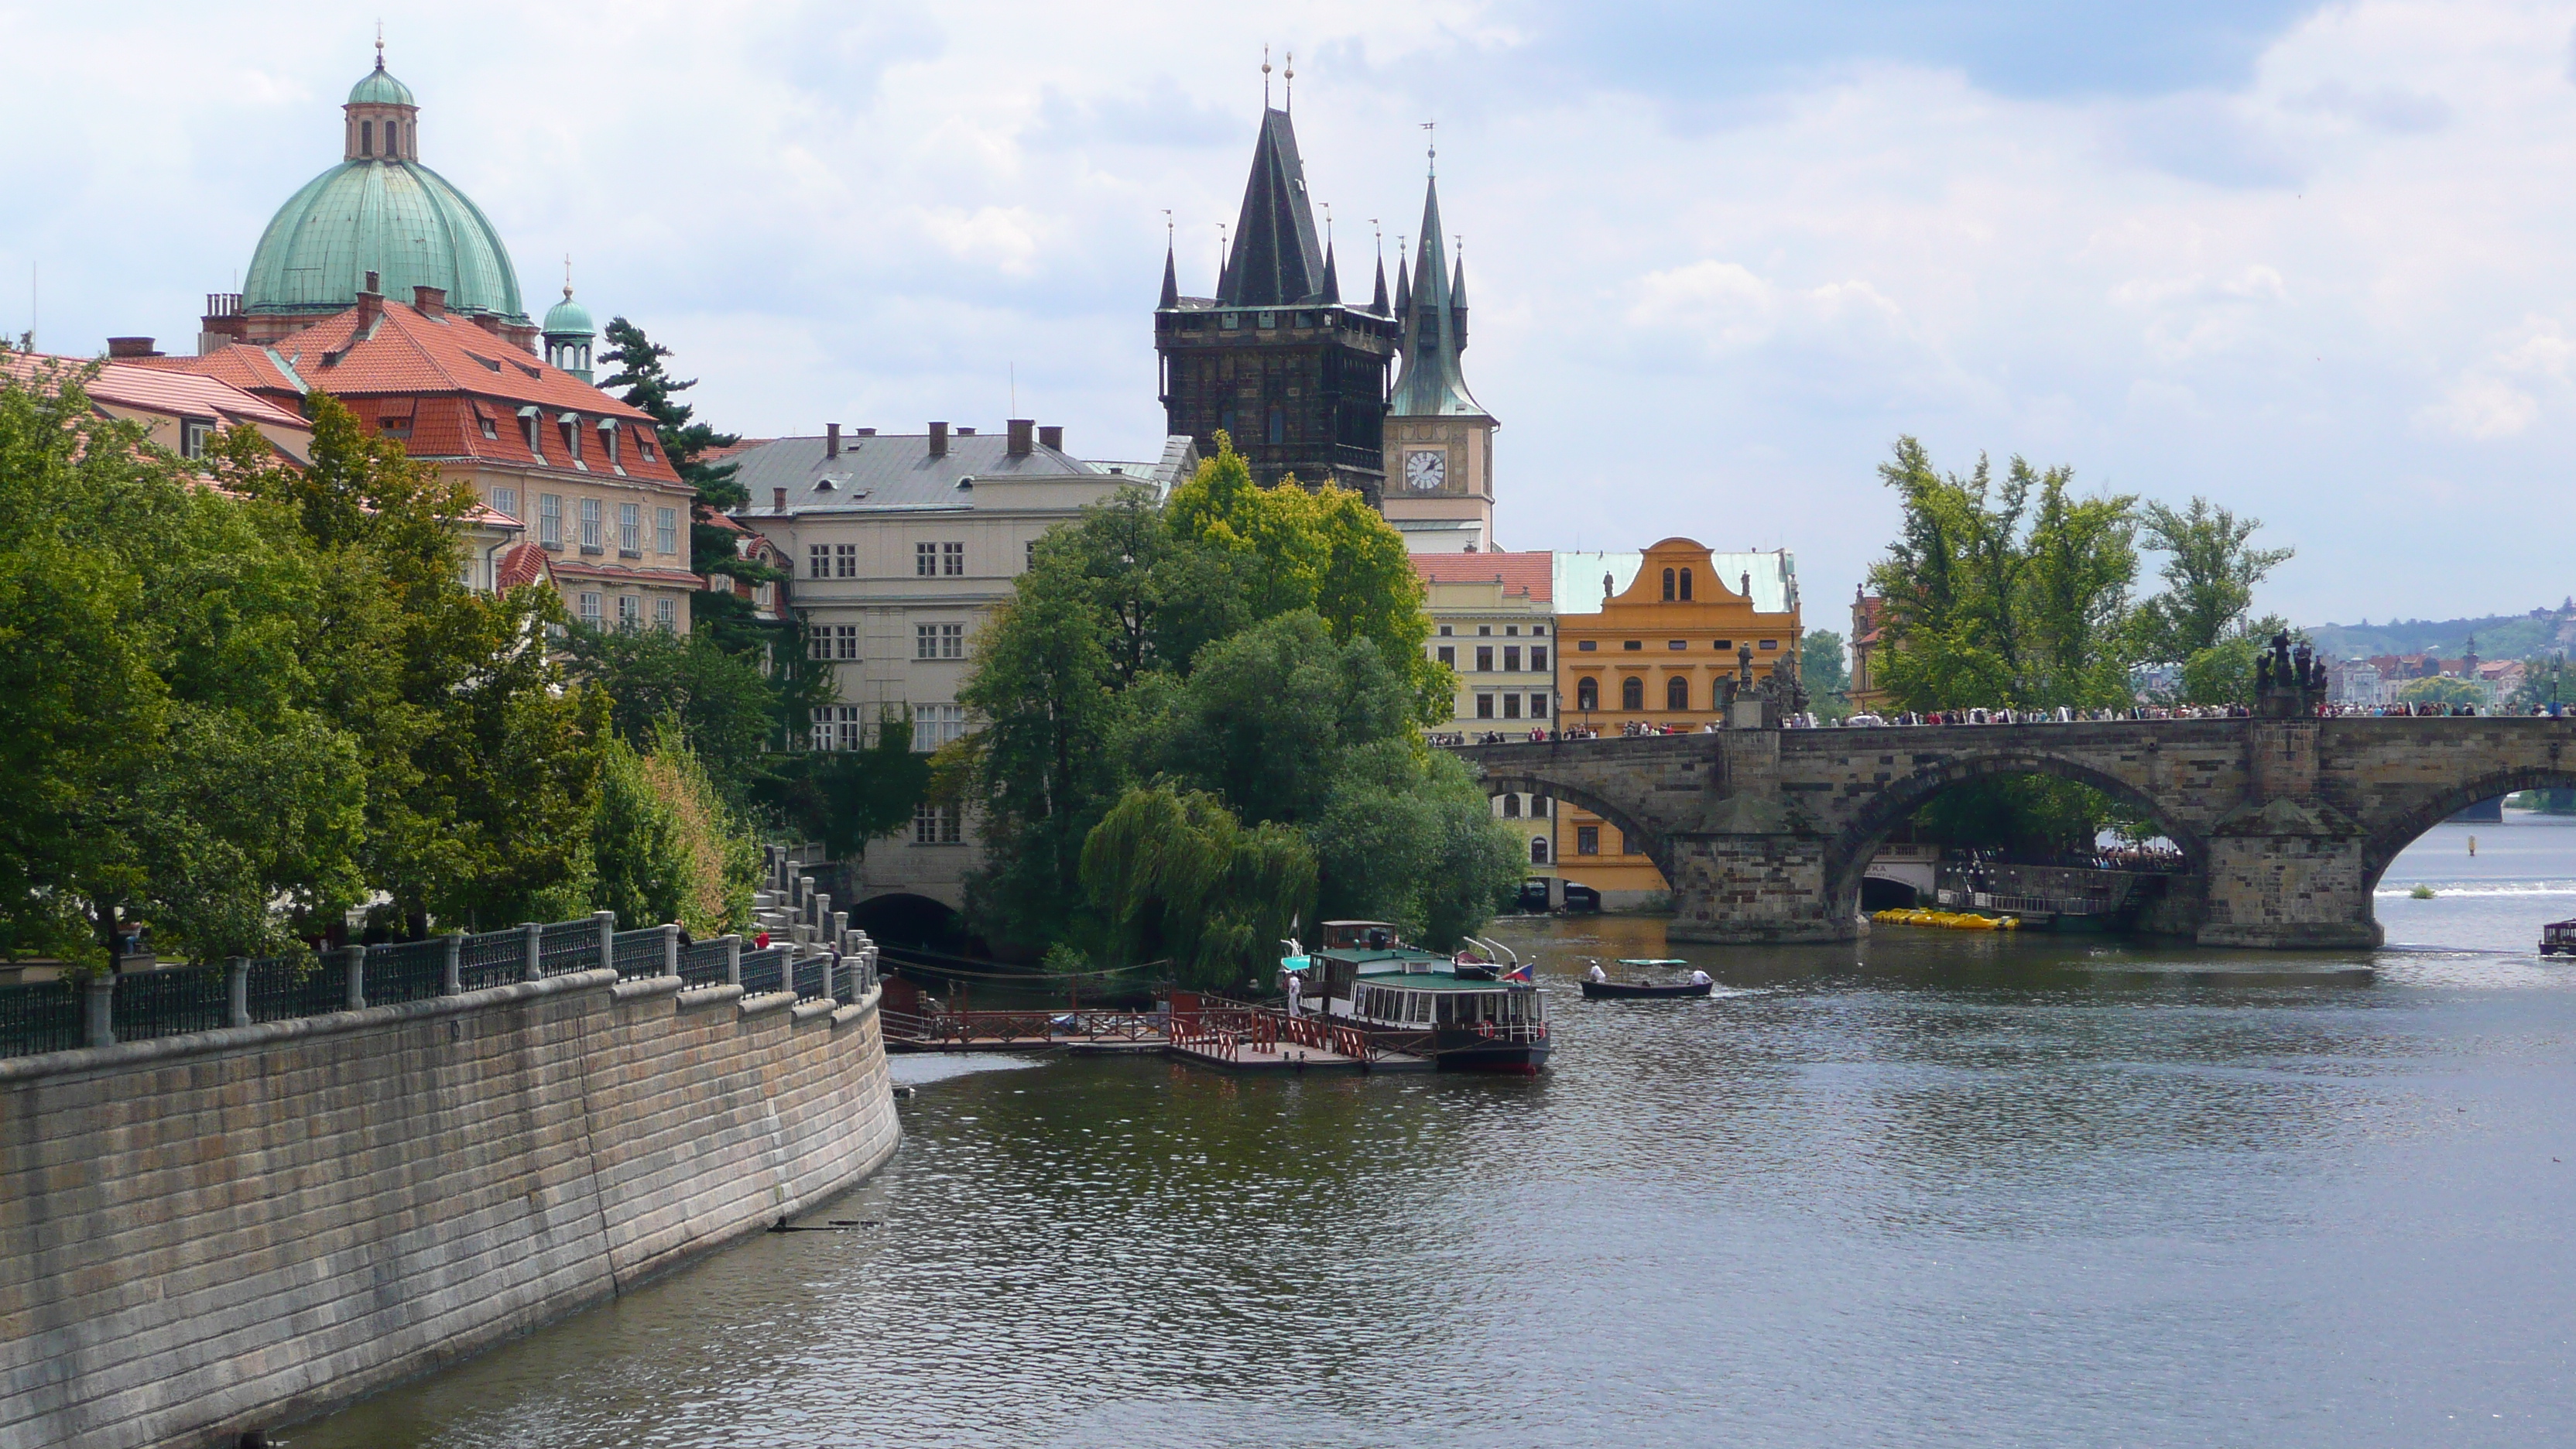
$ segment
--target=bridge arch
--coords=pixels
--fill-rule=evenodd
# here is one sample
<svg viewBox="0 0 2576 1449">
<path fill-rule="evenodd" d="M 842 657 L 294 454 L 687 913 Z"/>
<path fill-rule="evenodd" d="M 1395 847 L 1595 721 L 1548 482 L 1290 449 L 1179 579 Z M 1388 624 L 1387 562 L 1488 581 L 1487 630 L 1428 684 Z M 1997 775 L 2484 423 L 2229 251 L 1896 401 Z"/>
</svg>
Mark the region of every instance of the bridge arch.
<svg viewBox="0 0 2576 1449">
<path fill-rule="evenodd" d="M 2576 788 L 2576 769 L 2535 765 L 2488 772 L 2439 789 L 2418 802 L 2374 823 L 2365 836 L 2362 851 L 2364 893 L 2373 892 L 2397 855 L 2432 828 L 2471 804 L 2524 790 Z"/>
<path fill-rule="evenodd" d="M 1955 755 L 1888 783 L 1838 832 L 1827 853 L 1828 910 L 1837 920 L 1854 910 L 1863 876 L 1885 835 L 1940 793 L 1978 780 L 2029 775 L 2047 776 L 2089 786 L 2145 814 L 2181 850 L 2197 872 L 2207 867 L 2207 844 L 2201 833 L 2135 784 L 2083 760 L 2038 750 L 2011 749 Z"/>
<path fill-rule="evenodd" d="M 1490 796 L 1510 792 L 1539 795 L 1582 807 L 1624 832 L 1629 839 L 1644 842 L 1646 854 L 1668 883 L 1672 878 L 1668 849 L 1660 832 L 1646 827 L 1630 812 L 1609 799 L 1579 785 L 1550 779 L 1528 772 L 1508 773 L 1489 771 L 1479 781 Z M 1581 857 L 1568 857 L 1555 862 L 1561 870 Z"/>
</svg>

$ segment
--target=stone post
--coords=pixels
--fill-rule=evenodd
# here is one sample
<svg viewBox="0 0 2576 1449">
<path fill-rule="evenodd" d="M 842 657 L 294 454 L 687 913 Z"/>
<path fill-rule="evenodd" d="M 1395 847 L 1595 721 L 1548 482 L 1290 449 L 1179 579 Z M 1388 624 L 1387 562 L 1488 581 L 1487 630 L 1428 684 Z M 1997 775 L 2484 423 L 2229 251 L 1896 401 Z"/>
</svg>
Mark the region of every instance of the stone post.
<svg viewBox="0 0 2576 1449">
<path fill-rule="evenodd" d="M 848 913 L 844 911 L 835 911 L 831 918 L 831 941 L 836 950 L 848 951 Z"/>
<path fill-rule="evenodd" d="M 113 1017 L 114 975 L 108 974 L 90 978 L 84 986 L 85 1023 L 84 1044 L 89 1047 L 104 1047 L 115 1045 Z"/>
<path fill-rule="evenodd" d="M 797 889 L 794 902 L 801 917 L 810 921 L 815 889 L 814 877 L 809 876 L 798 876 Z"/>
<path fill-rule="evenodd" d="M 248 981 L 250 962 L 248 958 L 236 956 L 227 959 L 228 1021 L 230 1025 L 238 1027 L 252 1024 L 248 1000 Z"/>
<path fill-rule="evenodd" d="M 523 980 L 530 982 L 540 981 L 543 977 L 542 952 L 542 923 L 528 922 L 521 927 L 524 937 Z"/>
<path fill-rule="evenodd" d="M 462 992 L 461 965 L 463 934 L 458 931 L 445 934 L 441 994 L 451 996 Z"/>
<path fill-rule="evenodd" d="M 351 946 L 344 949 L 344 969 L 346 973 L 346 1004 L 348 1010 L 362 1010 L 366 1007 L 365 984 L 365 964 L 367 947 Z"/>
<path fill-rule="evenodd" d="M 594 912 L 592 918 L 596 926 L 599 949 L 598 966 L 605 968 L 614 968 L 615 935 L 617 931 L 617 918 L 613 911 Z"/>
<path fill-rule="evenodd" d="M 739 988 L 742 981 L 741 963 L 742 959 L 743 937 L 735 932 L 724 937 L 726 949 L 725 984 Z"/>
<path fill-rule="evenodd" d="M 675 923 L 667 923 L 660 927 L 663 939 L 663 968 L 661 974 L 666 977 L 677 978 L 680 974 L 680 926 Z"/>
</svg>

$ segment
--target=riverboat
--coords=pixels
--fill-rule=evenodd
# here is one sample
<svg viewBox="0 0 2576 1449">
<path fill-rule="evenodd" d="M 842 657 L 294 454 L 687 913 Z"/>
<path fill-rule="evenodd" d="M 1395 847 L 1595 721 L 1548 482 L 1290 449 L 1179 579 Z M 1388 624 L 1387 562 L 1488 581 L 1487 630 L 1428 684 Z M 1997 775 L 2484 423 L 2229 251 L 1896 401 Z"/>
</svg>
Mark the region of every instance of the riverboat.
<svg viewBox="0 0 2576 1449">
<path fill-rule="evenodd" d="M 1323 941 L 1308 952 L 1287 941 L 1282 966 L 1301 962 L 1302 993 L 1330 1022 L 1355 1028 L 1391 1049 L 1431 1058 L 1439 1070 L 1535 1073 L 1546 1064 L 1551 1048 L 1545 994 L 1507 949 L 1478 941 L 1479 951 L 1447 956 L 1405 945 L 1391 923 L 1369 921 L 1322 922 Z"/>
<path fill-rule="evenodd" d="M 2538 950 L 2541 955 L 2567 955 L 2576 956 L 2576 919 L 2544 924 Z"/>
</svg>

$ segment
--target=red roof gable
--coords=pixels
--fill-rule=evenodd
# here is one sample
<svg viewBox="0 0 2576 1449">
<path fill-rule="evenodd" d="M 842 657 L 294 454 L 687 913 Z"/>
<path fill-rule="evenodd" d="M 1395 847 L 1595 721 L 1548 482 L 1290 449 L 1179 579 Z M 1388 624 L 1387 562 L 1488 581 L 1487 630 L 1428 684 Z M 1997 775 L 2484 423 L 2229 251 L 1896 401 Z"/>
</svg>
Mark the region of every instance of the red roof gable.
<svg viewBox="0 0 2576 1449">
<path fill-rule="evenodd" d="M 1494 552 L 1413 555 L 1412 564 L 1426 583 L 1456 583 L 1501 582 L 1505 595 L 1526 597 L 1535 601 L 1552 602 L 1552 554 L 1546 551 Z"/>
<path fill-rule="evenodd" d="M 213 417 L 226 422 L 256 422 L 309 432 L 309 423 L 301 414 L 281 407 L 230 380 L 119 361 L 103 364 L 97 376 L 84 385 L 93 401 L 173 416 Z M 50 369 L 70 372 L 89 365 L 82 359 L 0 352 L 0 368 L 27 381 Z"/>
</svg>

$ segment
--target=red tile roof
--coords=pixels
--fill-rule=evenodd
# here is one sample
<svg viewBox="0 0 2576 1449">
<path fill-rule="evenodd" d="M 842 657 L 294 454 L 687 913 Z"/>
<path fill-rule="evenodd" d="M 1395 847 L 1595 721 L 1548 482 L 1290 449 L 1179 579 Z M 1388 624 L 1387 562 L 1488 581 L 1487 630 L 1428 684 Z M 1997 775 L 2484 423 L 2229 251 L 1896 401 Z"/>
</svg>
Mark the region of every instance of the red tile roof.
<svg viewBox="0 0 2576 1449">
<path fill-rule="evenodd" d="M 549 581 L 550 573 L 548 557 L 544 549 L 534 543 L 522 543 L 510 549 L 502 555 L 496 570 L 495 588 L 502 591 L 529 584 Z"/>
<path fill-rule="evenodd" d="M 1494 552 L 1413 555 L 1412 560 L 1418 574 L 1428 583 L 1501 582 L 1506 596 L 1523 596 L 1535 601 L 1552 602 L 1553 555 L 1548 551 Z"/>
<path fill-rule="evenodd" d="M 355 307 L 264 346 L 234 343 L 205 356 L 152 359 L 153 368 L 218 378 L 292 406 L 307 389 L 318 388 L 346 402 L 371 432 L 383 433 L 388 420 L 408 425 L 401 439 L 414 458 L 465 458 L 616 479 L 618 466 L 631 481 L 678 485 L 678 475 L 661 452 L 648 415 L 456 314 L 427 315 L 404 303 L 387 301 L 369 326 Z M 577 415 L 583 468 L 565 456 L 557 422 L 566 413 Z M 610 421 L 619 440 L 616 466 L 602 457 L 598 423 Z M 538 410 L 540 452 L 531 452 L 519 414 L 523 407 Z"/>
<path fill-rule="evenodd" d="M 226 423 L 253 422 L 308 432 L 310 424 L 301 414 L 279 406 L 226 379 L 119 361 L 102 364 L 99 375 L 85 384 L 85 390 L 94 401 L 170 416 L 214 417 Z M 0 352 L 0 369 L 27 381 L 51 369 L 73 370 L 89 365 L 82 359 Z"/>
<path fill-rule="evenodd" d="M 558 579 L 596 580 L 616 583 L 680 585 L 693 588 L 702 587 L 702 578 L 689 570 L 654 568 L 636 568 L 591 564 L 570 559 L 554 558 L 548 562 L 549 571 Z"/>
</svg>

